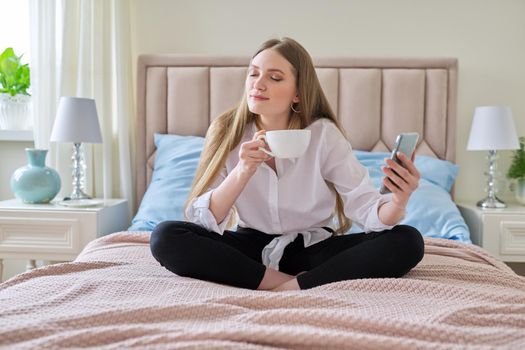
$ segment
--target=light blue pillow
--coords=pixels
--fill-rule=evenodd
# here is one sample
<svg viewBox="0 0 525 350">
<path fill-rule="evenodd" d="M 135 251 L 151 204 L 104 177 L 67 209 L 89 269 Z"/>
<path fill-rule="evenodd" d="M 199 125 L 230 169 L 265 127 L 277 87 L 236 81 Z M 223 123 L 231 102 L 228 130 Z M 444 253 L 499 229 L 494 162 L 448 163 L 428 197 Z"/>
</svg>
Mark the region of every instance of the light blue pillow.
<svg viewBox="0 0 525 350">
<path fill-rule="evenodd" d="M 449 162 L 425 156 L 416 156 L 415 163 L 421 175 L 420 183 L 418 189 L 412 194 L 407 206 L 406 216 L 401 223 L 413 226 L 419 230 L 424 236 L 451 239 L 471 244 L 469 229 L 455 204 L 452 200 L 449 193 L 457 175 L 459 167 Z M 368 170 L 375 187 L 379 188 L 384 175 L 380 168 L 384 165 L 384 157 L 390 157 L 389 153 L 353 151 L 357 158 Z M 362 232 L 362 229 L 354 223 L 349 233 Z"/>
<path fill-rule="evenodd" d="M 201 137 L 155 134 L 154 139 L 157 150 L 152 180 L 146 192 L 136 215 L 133 219 L 128 231 L 151 231 L 159 223 L 166 220 L 184 220 L 183 207 L 189 193 L 205 140 Z M 446 238 L 470 243 L 469 231 L 457 208 L 451 200 L 449 193 L 458 171 L 458 167 L 452 163 L 428 157 L 418 156 L 415 163 L 422 175 L 419 188 L 413 193 L 407 207 L 407 217 L 401 222 L 418 228 L 425 236 Z M 384 160 L 390 154 L 384 153 L 354 151 L 357 158 L 368 169 L 376 187 L 380 186 L 383 175 L 381 170 Z M 349 232 L 362 232 L 358 226 L 354 225 Z"/>
<path fill-rule="evenodd" d="M 166 220 L 184 220 L 183 206 L 188 196 L 204 144 L 204 137 L 154 134 L 154 140 L 157 150 L 154 169 L 152 179 L 142 200 L 139 208 L 128 229 L 130 231 L 151 231 L 159 223 Z"/>
<path fill-rule="evenodd" d="M 422 178 L 444 189 L 445 191 L 450 192 L 451 189 L 459 170 L 458 166 L 450 162 L 426 156 L 417 156 L 415 160 L 415 164 L 419 171 Z M 384 158 L 390 157 L 390 153 L 376 152 L 370 152 L 355 150 L 353 150 L 356 157 L 369 171 L 372 178 L 381 177 L 384 175 L 380 167 L 384 165 Z"/>
</svg>

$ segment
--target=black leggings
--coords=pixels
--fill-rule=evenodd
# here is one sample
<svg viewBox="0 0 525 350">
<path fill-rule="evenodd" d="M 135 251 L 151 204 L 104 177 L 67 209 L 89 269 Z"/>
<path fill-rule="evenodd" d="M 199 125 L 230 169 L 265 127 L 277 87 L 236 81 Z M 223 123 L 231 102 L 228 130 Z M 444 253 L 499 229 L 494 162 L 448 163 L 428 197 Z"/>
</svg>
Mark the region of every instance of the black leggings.
<svg viewBox="0 0 525 350">
<path fill-rule="evenodd" d="M 303 271 L 308 271 L 296 277 L 301 290 L 332 282 L 351 279 L 401 277 L 420 262 L 424 253 L 424 245 L 422 237 L 418 230 L 410 226 L 398 225 L 392 229 L 379 232 L 364 233 L 334 236 L 305 248 L 301 234 L 287 246 L 279 265 L 279 270 L 288 274 L 295 275 Z M 150 245 L 153 256 L 164 267 L 180 276 L 185 276 L 250 289 L 257 289 L 264 275 L 266 268 L 262 263 L 261 254 L 263 247 L 276 237 L 253 229 L 240 228 L 236 231 L 225 231 L 223 236 L 192 223 L 179 221 L 166 221 L 159 224 L 151 234 Z"/>
</svg>

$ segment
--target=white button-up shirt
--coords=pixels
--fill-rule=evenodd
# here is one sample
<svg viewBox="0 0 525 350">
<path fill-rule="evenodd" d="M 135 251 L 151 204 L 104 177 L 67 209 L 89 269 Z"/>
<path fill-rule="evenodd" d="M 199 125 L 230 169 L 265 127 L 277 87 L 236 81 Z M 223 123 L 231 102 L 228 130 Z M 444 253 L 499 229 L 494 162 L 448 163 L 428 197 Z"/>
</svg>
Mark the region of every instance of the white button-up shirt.
<svg viewBox="0 0 525 350">
<path fill-rule="evenodd" d="M 380 231 L 393 227 L 380 222 L 378 215 L 378 206 L 390 200 L 391 194 L 381 195 L 371 182 L 367 169 L 361 165 L 352 152 L 351 145 L 335 125 L 329 119 L 321 118 L 307 127 L 311 132 L 311 141 L 306 151 L 301 157 L 289 159 L 275 158 L 276 172 L 265 163 L 261 164 L 235 202 L 238 215 L 238 225 L 255 229 L 276 236 L 262 251 L 262 263 L 277 270 L 285 248 L 290 243 L 294 241 L 298 234 L 303 234 L 305 248 L 332 236 L 323 227 L 331 227 L 336 207 L 336 195 L 325 182 L 332 182 L 344 201 L 344 212 L 347 217 L 362 227 L 365 232 Z M 254 123 L 249 123 L 239 145 L 228 156 L 225 167 L 208 191 L 191 202 L 186 212 L 189 220 L 219 234 L 223 234 L 232 213 L 231 209 L 222 223 L 218 223 L 209 208 L 211 195 L 238 163 L 240 143 L 252 140 L 257 129 Z"/>
</svg>

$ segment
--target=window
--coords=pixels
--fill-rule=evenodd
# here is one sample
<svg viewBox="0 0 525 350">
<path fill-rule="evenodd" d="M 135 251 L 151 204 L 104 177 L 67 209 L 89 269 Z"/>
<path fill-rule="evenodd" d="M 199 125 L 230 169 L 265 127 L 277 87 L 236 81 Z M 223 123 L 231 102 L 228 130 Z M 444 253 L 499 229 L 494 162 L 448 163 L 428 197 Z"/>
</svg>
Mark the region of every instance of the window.
<svg viewBox="0 0 525 350">
<path fill-rule="evenodd" d="M 0 24 L 0 53 L 9 47 L 13 48 L 15 53 L 19 56 L 23 54 L 22 63 L 30 63 L 30 36 L 29 13 L 29 0 L 0 0 L 1 17 Z"/>
</svg>

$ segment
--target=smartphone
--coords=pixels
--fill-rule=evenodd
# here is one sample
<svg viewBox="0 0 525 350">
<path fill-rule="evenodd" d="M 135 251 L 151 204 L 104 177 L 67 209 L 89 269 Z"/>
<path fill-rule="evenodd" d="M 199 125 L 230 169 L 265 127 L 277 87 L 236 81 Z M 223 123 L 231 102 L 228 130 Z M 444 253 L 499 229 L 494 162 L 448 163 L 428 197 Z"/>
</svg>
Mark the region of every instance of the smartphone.
<svg viewBox="0 0 525 350">
<path fill-rule="evenodd" d="M 411 132 L 409 133 L 401 133 L 397 136 L 394 147 L 391 154 L 390 159 L 401 165 L 402 165 L 401 161 L 397 157 L 397 152 L 400 152 L 404 154 L 409 158 L 411 158 L 412 154 L 415 150 L 419 136 L 418 132 Z M 380 193 L 384 194 L 392 192 L 383 184 L 380 189 Z"/>
</svg>

